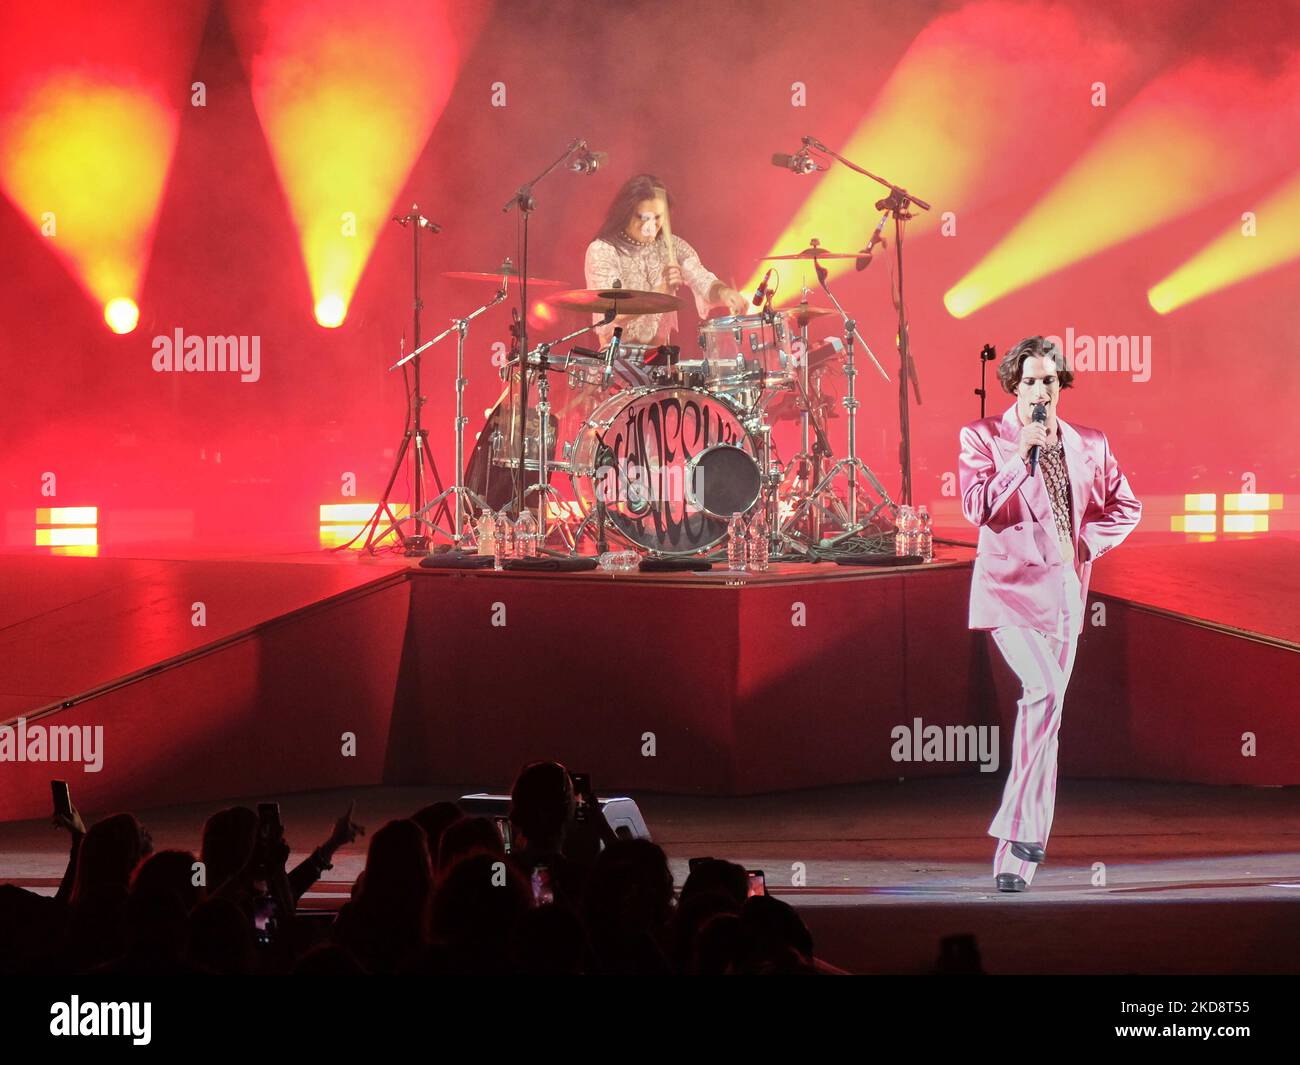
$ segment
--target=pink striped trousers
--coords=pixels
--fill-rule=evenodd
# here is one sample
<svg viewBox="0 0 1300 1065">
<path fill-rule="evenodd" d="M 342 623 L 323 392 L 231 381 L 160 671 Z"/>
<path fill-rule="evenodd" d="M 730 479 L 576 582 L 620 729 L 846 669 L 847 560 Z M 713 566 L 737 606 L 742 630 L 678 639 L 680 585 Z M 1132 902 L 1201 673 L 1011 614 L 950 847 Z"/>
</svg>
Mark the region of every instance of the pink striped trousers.
<svg viewBox="0 0 1300 1065">
<path fill-rule="evenodd" d="M 993 630 L 993 637 L 1006 662 L 1019 677 L 1022 686 L 1013 738 L 1012 760 L 1000 807 L 987 832 L 999 840 L 994 857 L 994 874 L 1013 873 L 1031 883 L 1038 864 L 1017 858 L 1011 853 L 1010 842 L 1039 843 L 1046 848 L 1054 814 L 1057 774 L 1058 735 L 1065 694 L 1073 667 L 1084 610 L 1079 582 L 1071 564 L 1063 566 L 1070 612 L 1054 635 L 1026 627 L 1001 627 Z"/>
</svg>

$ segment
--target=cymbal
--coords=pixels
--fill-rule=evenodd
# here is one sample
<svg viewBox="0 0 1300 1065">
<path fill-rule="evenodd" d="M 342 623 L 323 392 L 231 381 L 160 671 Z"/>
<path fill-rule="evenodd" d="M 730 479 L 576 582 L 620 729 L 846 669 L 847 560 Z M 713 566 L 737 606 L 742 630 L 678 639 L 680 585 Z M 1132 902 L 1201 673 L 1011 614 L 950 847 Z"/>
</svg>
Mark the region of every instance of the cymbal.
<svg viewBox="0 0 1300 1065">
<path fill-rule="evenodd" d="M 603 314 L 613 311 L 621 315 L 659 314 L 679 310 L 683 302 L 671 294 L 629 289 L 609 289 L 595 290 L 579 289 L 561 293 L 551 297 L 548 302 L 553 306 L 572 310 Z"/>
<path fill-rule="evenodd" d="M 761 258 L 757 261 L 824 260 L 832 260 L 855 259 L 860 257 L 862 253 L 838 253 L 829 251 L 814 245 L 795 253 L 776 255 Z"/>
<path fill-rule="evenodd" d="M 449 278 L 473 281 L 487 282 L 499 285 L 503 277 L 519 280 L 520 276 L 517 269 L 507 260 L 502 266 L 494 272 L 444 271 L 441 276 Z M 564 281 L 534 277 L 530 277 L 526 280 L 529 286 L 556 287 L 564 288 L 568 283 Z"/>
<path fill-rule="evenodd" d="M 822 317 L 838 313 L 830 308 L 811 306 L 802 302 L 784 312 L 792 317 L 801 325 Z"/>
<path fill-rule="evenodd" d="M 838 253 L 829 251 L 822 247 L 818 238 L 811 238 L 808 247 L 796 253 L 770 256 L 758 261 L 820 260 L 825 259 L 856 259 L 863 253 Z"/>
</svg>

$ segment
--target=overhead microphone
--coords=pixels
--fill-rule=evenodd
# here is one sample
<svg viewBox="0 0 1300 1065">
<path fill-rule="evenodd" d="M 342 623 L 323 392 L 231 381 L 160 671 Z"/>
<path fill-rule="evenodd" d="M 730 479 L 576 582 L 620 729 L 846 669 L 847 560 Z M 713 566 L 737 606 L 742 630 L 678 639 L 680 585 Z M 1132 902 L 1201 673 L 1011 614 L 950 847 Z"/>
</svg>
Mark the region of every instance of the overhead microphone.
<svg viewBox="0 0 1300 1065">
<path fill-rule="evenodd" d="M 1035 445 L 1030 448 L 1029 463 L 1029 473 L 1031 477 L 1034 475 L 1039 459 L 1040 445 Z M 1041 424 L 1045 423 L 1046 419 L 1046 406 L 1042 403 L 1035 403 L 1032 418 L 1033 422 Z"/>
<path fill-rule="evenodd" d="M 439 224 L 420 214 L 417 207 L 413 205 L 411 214 L 403 216 L 393 216 L 391 220 L 406 228 L 412 220 L 421 227 L 427 228 L 434 233 L 440 233 L 442 228 Z"/>
<path fill-rule="evenodd" d="M 855 270 L 859 272 L 863 271 L 871 264 L 874 254 L 874 249 L 877 245 L 886 246 L 886 241 L 881 234 L 888 218 L 888 211 L 882 217 L 867 245 L 855 262 Z"/>
<path fill-rule="evenodd" d="M 609 154 L 605 152 L 593 152 L 584 143 L 577 151 L 569 164 L 569 169 L 574 172 L 589 174 L 594 173 L 607 163 L 609 159 Z"/>
</svg>

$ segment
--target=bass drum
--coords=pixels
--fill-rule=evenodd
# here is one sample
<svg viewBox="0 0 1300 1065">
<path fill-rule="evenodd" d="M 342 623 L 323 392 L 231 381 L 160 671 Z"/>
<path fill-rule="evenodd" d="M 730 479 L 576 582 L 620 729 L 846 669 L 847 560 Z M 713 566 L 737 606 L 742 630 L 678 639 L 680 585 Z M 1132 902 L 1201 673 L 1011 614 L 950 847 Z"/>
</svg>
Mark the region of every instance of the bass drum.
<svg viewBox="0 0 1300 1065">
<path fill-rule="evenodd" d="M 632 545 L 656 556 L 687 555 L 708 550 L 724 540 L 732 513 L 748 514 L 762 494 L 758 444 L 731 404 L 700 388 L 648 385 L 608 396 L 593 412 L 574 440 L 570 471 L 575 497 L 585 515 L 594 514 L 598 500 L 605 502 L 608 526 Z"/>
</svg>

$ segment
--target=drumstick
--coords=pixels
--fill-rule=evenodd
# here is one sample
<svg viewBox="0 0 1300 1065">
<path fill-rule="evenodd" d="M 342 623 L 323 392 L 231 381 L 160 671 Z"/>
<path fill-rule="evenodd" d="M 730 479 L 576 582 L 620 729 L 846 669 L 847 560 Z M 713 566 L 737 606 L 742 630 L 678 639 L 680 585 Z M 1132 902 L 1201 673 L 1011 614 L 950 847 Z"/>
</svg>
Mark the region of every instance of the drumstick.
<svg viewBox="0 0 1300 1065">
<path fill-rule="evenodd" d="M 662 226 L 662 230 L 667 247 L 669 264 L 673 266 L 678 266 L 672 239 L 672 231 L 666 190 L 660 186 L 655 192 L 664 200 L 664 212 Z"/>
</svg>

